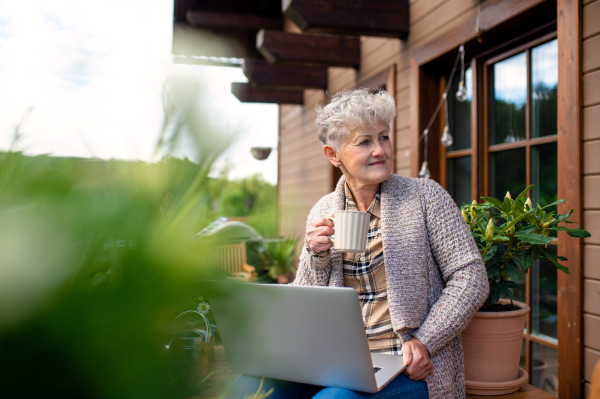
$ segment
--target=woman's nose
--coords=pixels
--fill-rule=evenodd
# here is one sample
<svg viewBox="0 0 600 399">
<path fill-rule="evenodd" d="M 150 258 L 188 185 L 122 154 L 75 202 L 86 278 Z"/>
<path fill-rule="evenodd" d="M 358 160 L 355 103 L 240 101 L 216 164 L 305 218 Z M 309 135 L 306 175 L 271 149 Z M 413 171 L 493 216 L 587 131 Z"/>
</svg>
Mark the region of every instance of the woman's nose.
<svg viewBox="0 0 600 399">
<path fill-rule="evenodd" d="M 376 142 L 375 146 L 373 149 L 372 156 L 375 157 L 380 157 L 384 155 L 385 153 L 384 149 L 380 142 Z"/>
</svg>

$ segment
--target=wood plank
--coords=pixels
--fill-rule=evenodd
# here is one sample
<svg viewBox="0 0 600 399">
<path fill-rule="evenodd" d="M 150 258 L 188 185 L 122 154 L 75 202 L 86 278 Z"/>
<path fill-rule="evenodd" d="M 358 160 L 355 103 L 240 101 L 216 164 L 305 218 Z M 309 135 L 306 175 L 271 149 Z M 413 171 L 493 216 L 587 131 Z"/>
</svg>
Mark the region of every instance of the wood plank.
<svg viewBox="0 0 600 399">
<path fill-rule="evenodd" d="M 584 243 L 589 244 L 600 244 L 600 211 L 590 210 L 592 211 L 583 211 L 583 228 L 588 231 L 592 236 L 584 238 Z"/>
<path fill-rule="evenodd" d="M 596 139 L 600 138 L 600 105 L 596 106 L 584 108 L 583 113 L 583 136 L 584 140 L 589 140 Z"/>
<path fill-rule="evenodd" d="M 596 1 L 583 7 L 583 39 L 587 38 L 592 35 L 596 34 L 600 32 L 600 2 Z"/>
<path fill-rule="evenodd" d="M 584 279 L 584 304 L 583 311 L 589 313 L 594 314 L 600 316 L 600 281 L 595 280 L 591 279 Z"/>
<path fill-rule="evenodd" d="M 304 94 L 302 90 L 287 90 L 265 89 L 254 87 L 248 83 L 231 82 L 231 91 L 241 102 L 248 103 L 266 103 L 289 104 L 304 104 Z"/>
<path fill-rule="evenodd" d="M 591 382 L 593 373 L 596 367 L 600 361 L 600 351 L 589 348 L 584 348 L 584 378 L 587 382 Z"/>
<path fill-rule="evenodd" d="M 600 156 L 598 156 L 600 153 L 600 140 L 593 141 L 588 141 L 583 143 L 583 174 L 596 174 L 600 173 Z M 559 147 L 560 149 L 560 142 Z"/>
<path fill-rule="evenodd" d="M 448 0 L 420 0 L 412 5 L 411 3 L 410 14 L 410 22 L 411 26 L 418 22 L 446 2 Z"/>
<path fill-rule="evenodd" d="M 600 280 L 600 262 L 598 261 L 600 258 L 600 246 L 596 245 L 588 244 L 584 244 L 584 277 L 596 279 Z"/>
<path fill-rule="evenodd" d="M 270 29 L 279 30 L 283 29 L 284 20 L 282 15 L 273 16 L 244 13 L 206 11 L 202 10 L 189 10 L 186 15 L 186 20 L 190 25 L 201 28 L 236 30 L 253 30 L 257 31 L 261 29 Z"/>
<path fill-rule="evenodd" d="M 585 106 L 600 103 L 600 71 L 597 71 L 589 73 L 583 75 L 583 105 Z"/>
<path fill-rule="evenodd" d="M 585 176 L 583 180 L 583 207 L 588 210 L 595 209 L 600 209 L 600 175 L 595 176 Z"/>
<path fill-rule="evenodd" d="M 466 399 L 556 399 L 556 397 L 529 384 L 524 384 L 517 392 L 510 394 L 494 396 L 472 395 L 466 395 Z"/>
<path fill-rule="evenodd" d="M 327 88 L 328 74 L 326 67 L 318 66 L 292 65 L 272 65 L 263 59 L 253 59 L 245 58 L 243 62 L 242 67 L 244 74 L 253 85 L 268 88 L 304 89 L 305 88 Z"/>
<path fill-rule="evenodd" d="M 324 0 L 282 0 L 282 7 L 284 14 L 294 22 L 302 31 L 326 33 L 405 38 L 409 30 L 409 5 L 408 0 L 387 0 L 354 2 L 350 1 Z"/>
<path fill-rule="evenodd" d="M 582 185 L 581 154 L 582 126 L 581 82 L 581 20 L 579 0 L 557 0 L 558 68 L 558 192 L 558 197 L 566 200 L 564 204 L 559 204 L 558 213 L 566 213 L 569 208 L 582 209 L 581 189 Z M 558 248 L 558 254 L 567 257 L 570 274 L 558 273 L 558 337 L 560 344 L 558 350 L 559 397 L 568 398 L 580 398 L 583 393 L 583 356 L 582 295 L 583 271 L 582 258 L 583 244 L 581 238 L 570 237 L 564 232 L 559 232 L 558 236 L 562 244 Z M 572 217 L 572 221 L 582 223 L 582 211 L 577 211 Z"/>
<path fill-rule="evenodd" d="M 600 36 L 594 36 L 594 37 L 587 39 L 583 41 L 583 71 L 584 73 L 594 69 L 600 68 Z"/>
<path fill-rule="evenodd" d="M 262 29 L 256 36 L 256 47 L 269 63 L 287 62 L 319 65 L 324 66 L 358 67 L 360 63 L 360 39 L 356 37 L 288 33 Z"/>
<path fill-rule="evenodd" d="M 584 342 L 585 346 L 589 347 L 596 350 L 600 350 L 600 317 L 594 315 L 588 314 L 583 315 L 584 325 Z"/>
<path fill-rule="evenodd" d="M 477 16 L 475 14 L 466 21 L 447 32 L 438 39 L 414 51 L 413 55 L 418 65 L 424 64 L 444 54 L 450 49 L 456 48 L 460 45 L 476 38 L 475 28 Z M 507 21 L 545 1 L 543 0 L 503 0 L 505 1 L 484 3 L 481 8 L 480 19 L 480 27 L 483 32 L 490 30 L 497 27 Z M 413 32 L 413 27 L 411 27 L 411 36 Z"/>
</svg>

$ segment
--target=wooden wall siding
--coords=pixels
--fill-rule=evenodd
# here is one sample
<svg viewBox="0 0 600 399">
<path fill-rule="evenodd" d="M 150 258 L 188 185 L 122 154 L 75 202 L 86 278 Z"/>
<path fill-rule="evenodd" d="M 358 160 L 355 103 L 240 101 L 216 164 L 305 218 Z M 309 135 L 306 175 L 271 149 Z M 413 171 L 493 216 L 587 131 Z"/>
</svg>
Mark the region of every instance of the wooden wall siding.
<svg viewBox="0 0 600 399">
<path fill-rule="evenodd" d="M 477 0 L 410 0 L 410 32 L 406 41 L 391 38 L 369 37 L 361 37 L 361 66 L 358 71 L 348 68 L 329 68 L 327 94 L 331 95 L 354 86 L 357 81 L 371 77 L 396 63 L 396 90 L 395 94 L 398 111 L 395 136 L 396 173 L 409 175 L 412 155 L 410 144 L 410 100 L 409 95 L 411 50 L 423 45 L 464 22 L 475 15 Z M 321 146 L 316 136 L 314 109 L 317 104 L 324 99 L 324 93 L 306 90 L 304 107 L 281 105 L 280 131 L 279 214 L 280 235 L 294 234 L 301 237 L 304 235 L 306 218 L 311 207 L 320 197 L 328 192 L 328 184 L 330 176 L 330 165 L 322 152 Z M 290 21 L 286 21 L 284 31 L 298 31 Z M 491 4 L 501 0 L 486 0 Z"/>
<path fill-rule="evenodd" d="M 600 105 L 596 106 L 589 106 L 583 109 L 583 136 L 584 140 L 600 139 Z"/>
<path fill-rule="evenodd" d="M 583 13 L 582 44 L 583 118 L 583 205 L 584 209 L 583 218 L 583 227 L 592 233 L 592 237 L 584 239 L 583 271 L 584 283 L 584 378 L 589 384 L 594 367 L 600 359 L 600 201 L 600 0 L 583 0 Z"/>
</svg>

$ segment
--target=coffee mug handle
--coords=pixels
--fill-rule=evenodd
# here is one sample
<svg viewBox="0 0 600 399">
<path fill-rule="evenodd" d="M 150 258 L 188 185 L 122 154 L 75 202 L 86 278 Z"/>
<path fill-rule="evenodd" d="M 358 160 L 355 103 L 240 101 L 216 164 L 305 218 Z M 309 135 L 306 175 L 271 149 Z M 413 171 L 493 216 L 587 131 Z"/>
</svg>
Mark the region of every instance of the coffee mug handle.
<svg viewBox="0 0 600 399">
<path fill-rule="evenodd" d="M 334 217 L 328 217 L 330 216 L 326 217 L 326 219 L 331 220 L 334 225 L 333 229 L 334 227 L 335 229 L 335 222 Z M 330 238 L 329 239 L 331 243 L 332 241 L 334 244 L 334 236 L 332 235 L 326 237 Z"/>
</svg>

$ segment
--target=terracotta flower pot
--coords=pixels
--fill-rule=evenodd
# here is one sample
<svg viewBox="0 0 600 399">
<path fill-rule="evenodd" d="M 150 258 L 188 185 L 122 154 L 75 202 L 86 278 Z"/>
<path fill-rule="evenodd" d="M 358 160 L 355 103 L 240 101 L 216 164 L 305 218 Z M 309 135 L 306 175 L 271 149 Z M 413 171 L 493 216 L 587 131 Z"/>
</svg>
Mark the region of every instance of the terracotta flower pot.
<svg viewBox="0 0 600 399">
<path fill-rule="evenodd" d="M 521 302 L 513 301 L 520 309 L 512 311 L 496 312 L 477 312 L 462 334 L 465 365 L 466 390 L 468 394 L 482 394 L 480 390 L 485 385 L 485 395 L 499 395 L 517 391 L 522 384 L 526 382 L 528 377 L 525 371 L 519 368 L 519 363 L 525 323 L 527 315 L 530 310 L 529 306 Z M 507 304 L 511 301 L 502 299 L 500 303 Z"/>
</svg>

